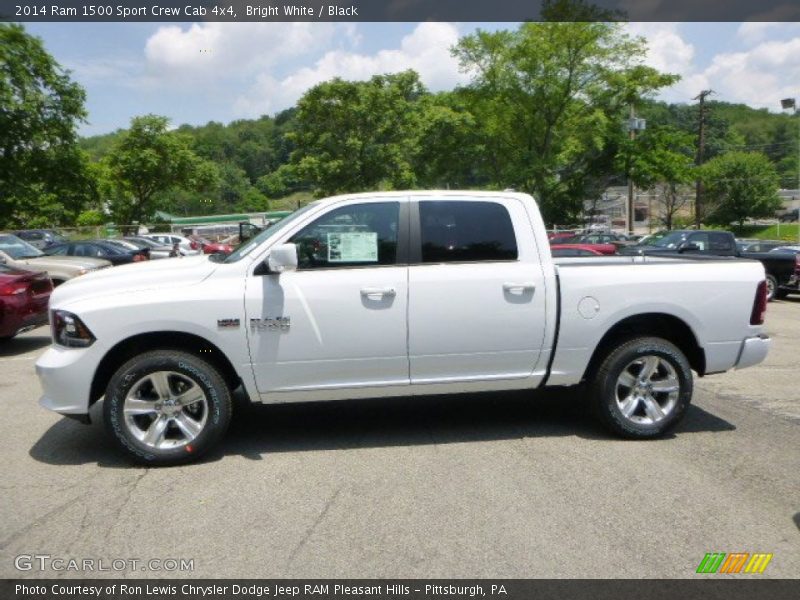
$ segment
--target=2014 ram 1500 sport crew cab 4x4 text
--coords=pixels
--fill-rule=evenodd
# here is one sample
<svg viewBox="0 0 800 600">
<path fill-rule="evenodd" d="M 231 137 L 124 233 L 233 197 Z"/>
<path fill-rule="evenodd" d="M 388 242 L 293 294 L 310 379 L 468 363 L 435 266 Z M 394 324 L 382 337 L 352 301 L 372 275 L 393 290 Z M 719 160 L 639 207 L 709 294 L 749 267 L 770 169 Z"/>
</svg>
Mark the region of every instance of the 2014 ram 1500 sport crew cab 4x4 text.
<svg viewBox="0 0 800 600">
<path fill-rule="evenodd" d="M 608 428 L 625 437 L 646 438 L 659 435 L 680 421 L 692 398 L 693 370 L 702 376 L 762 362 L 771 343 L 761 330 L 767 301 L 763 266 L 756 261 L 684 260 L 678 257 L 605 257 L 552 260 L 544 225 L 533 198 L 520 193 L 447 192 L 352 194 L 314 202 L 267 229 L 228 256 L 201 256 L 129 265 L 86 276 L 57 288 L 50 303 L 53 344 L 35 364 L 44 390 L 42 406 L 87 421 L 90 406 L 103 396 L 103 417 L 115 442 L 135 459 L 148 464 L 182 463 L 203 454 L 221 438 L 232 415 L 231 392 L 241 385 L 251 400 L 264 403 L 570 386 L 585 382 L 597 415 Z"/>
</svg>

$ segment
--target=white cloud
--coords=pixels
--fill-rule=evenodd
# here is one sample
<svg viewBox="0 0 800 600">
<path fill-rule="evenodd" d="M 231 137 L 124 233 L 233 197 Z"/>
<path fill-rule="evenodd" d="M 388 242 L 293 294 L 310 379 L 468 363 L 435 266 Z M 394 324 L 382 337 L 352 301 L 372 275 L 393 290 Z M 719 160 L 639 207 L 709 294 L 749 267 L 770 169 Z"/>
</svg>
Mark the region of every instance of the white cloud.
<svg viewBox="0 0 800 600">
<path fill-rule="evenodd" d="M 632 23 L 627 26 L 631 34 L 645 36 L 648 44 L 648 53 L 643 62 L 662 71 L 679 74 L 683 78 L 678 83 L 661 92 L 660 99 L 672 102 L 690 102 L 702 89 L 713 89 L 718 100 L 777 110 L 779 98 L 800 96 L 800 36 L 796 35 L 800 30 L 797 24 L 766 23 L 744 23 L 738 27 L 736 37 L 742 50 L 733 52 L 720 52 L 713 56 L 707 65 L 697 65 L 695 47 L 683 38 L 678 23 Z"/>
<path fill-rule="evenodd" d="M 303 67 L 282 78 L 276 78 L 271 72 L 263 72 L 258 77 L 256 85 L 238 98 L 234 107 L 237 116 L 254 116 L 285 108 L 293 104 L 307 89 L 321 82 L 338 76 L 350 80 L 365 80 L 376 74 L 397 72 L 412 69 L 418 72 L 423 83 L 432 90 L 448 89 L 466 81 L 466 76 L 458 71 L 458 63 L 450 54 L 450 49 L 459 39 L 458 29 L 452 24 L 427 22 L 420 24 L 408 35 L 402 39 L 398 48 L 380 50 L 373 55 L 344 50 L 331 50 L 326 53 L 310 67 Z"/>
<path fill-rule="evenodd" d="M 791 39 L 780 41 L 765 41 L 746 51 L 717 54 L 703 73 L 710 87 L 715 90 L 721 100 L 746 103 L 752 106 L 778 110 L 778 103 L 781 98 L 800 96 L 800 36 Z"/>
<path fill-rule="evenodd" d="M 170 81 L 203 80 L 218 80 L 261 72 L 287 59 L 312 53 L 330 45 L 337 25 L 329 23 L 214 23 L 194 23 L 187 28 L 179 26 L 163 26 L 148 39 L 145 46 L 145 55 L 148 73 L 153 82 L 161 85 Z M 351 33 L 343 37 L 350 39 L 355 39 Z"/>
</svg>

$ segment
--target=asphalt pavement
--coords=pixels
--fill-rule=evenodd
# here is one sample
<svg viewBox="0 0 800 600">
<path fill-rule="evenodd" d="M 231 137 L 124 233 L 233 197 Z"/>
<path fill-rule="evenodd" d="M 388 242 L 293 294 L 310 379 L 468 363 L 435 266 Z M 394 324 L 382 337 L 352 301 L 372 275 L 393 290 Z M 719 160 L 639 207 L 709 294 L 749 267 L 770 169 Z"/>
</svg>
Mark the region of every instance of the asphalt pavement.
<svg viewBox="0 0 800 600">
<path fill-rule="evenodd" d="M 708 552 L 766 552 L 774 555 L 762 577 L 796 577 L 800 571 L 800 298 L 771 303 L 766 327 L 776 341 L 768 360 L 759 367 L 698 380 L 694 404 L 674 435 L 650 442 L 621 441 L 607 434 L 583 411 L 580 395 L 560 392 L 522 393 L 241 407 L 221 448 L 200 464 L 150 470 L 132 466 L 110 446 L 98 417 L 89 427 L 41 409 L 33 362 L 50 341 L 43 327 L 0 347 L 0 458 L 3 476 L 0 482 L 0 577 L 144 576 L 149 577 L 584 577 L 689 578 Z M 92 560 L 110 570 L 99 572 L 70 570 L 69 559 Z M 185 571 L 163 570 L 165 561 L 184 559 Z M 38 570 L 40 564 L 61 566 L 61 570 Z"/>
</svg>

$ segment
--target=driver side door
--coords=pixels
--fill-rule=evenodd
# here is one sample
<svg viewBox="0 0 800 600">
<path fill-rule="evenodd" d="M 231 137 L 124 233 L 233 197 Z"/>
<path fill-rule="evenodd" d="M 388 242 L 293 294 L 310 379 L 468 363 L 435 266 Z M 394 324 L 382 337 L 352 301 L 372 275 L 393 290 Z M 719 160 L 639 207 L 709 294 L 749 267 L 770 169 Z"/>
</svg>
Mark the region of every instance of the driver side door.
<svg viewBox="0 0 800 600">
<path fill-rule="evenodd" d="M 409 385 L 407 341 L 408 268 L 407 261 L 408 211 L 406 202 L 360 199 L 335 205 L 283 241 L 297 244 L 298 270 L 278 274 L 250 275 L 247 280 L 246 299 L 247 333 L 256 384 L 260 394 L 270 394 L 273 401 L 280 392 L 322 392 L 321 397 L 330 397 L 331 390 Z"/>
</svg>

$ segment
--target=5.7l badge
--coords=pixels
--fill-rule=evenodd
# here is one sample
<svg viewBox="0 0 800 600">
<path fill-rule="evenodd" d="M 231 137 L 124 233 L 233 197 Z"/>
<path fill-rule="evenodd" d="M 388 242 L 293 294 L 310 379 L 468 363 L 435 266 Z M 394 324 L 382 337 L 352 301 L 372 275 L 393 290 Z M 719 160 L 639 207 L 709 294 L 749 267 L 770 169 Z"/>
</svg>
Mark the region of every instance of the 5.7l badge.
<svg viewBox="0 0 800 600">
<path fill-rule="evenodd" d="M 276 330 L 289 331 L 291 323 L 290 317 L 284 317 L 280 316 L 278 317 L 254 318 L 250 319 L 250 325 L 251 329 L 266 330 Z"/>
</svg>

